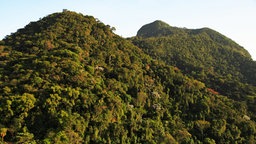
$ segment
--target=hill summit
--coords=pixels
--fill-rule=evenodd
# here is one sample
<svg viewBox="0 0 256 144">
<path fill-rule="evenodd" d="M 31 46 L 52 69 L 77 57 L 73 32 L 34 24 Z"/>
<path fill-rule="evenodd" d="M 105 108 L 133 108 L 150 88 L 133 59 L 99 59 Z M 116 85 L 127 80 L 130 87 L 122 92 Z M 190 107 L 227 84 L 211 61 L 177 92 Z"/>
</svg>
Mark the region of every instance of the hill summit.
<svg viewBox="0 0 256 144">
<path fill-rule="evenodd" d="M 153 22 L 145 25 L 140 28 L 137 33 L 137 36 L 146 37 L 163 36 L 164 36 L 177 33 L 182 33 L 184 30 L 174 27 L 172 27 L 168 24 L 160 20 L 157 20 Z"/>
<path fill-rule="evenodd" d="M 255 113 L 255 87 L 245 79 L 242 74 L 253 71 L 249 69 L 243 73 L 239 72 L 241 59 L 246 63 L 250 61 L 241 48 L 223 45 L 212 38 L 205 32 L 199 34 L 189 34 L 182 29 L 171 27 L 157 20 L 153 25 L 165 34 L 148 35 L 125 39 L 113 33 L 112 28 L 91 16 L 87 16 L 69 11 L 64 12 L 51 14 L 20 29 L 0 42 L 0 132 L 3 143 L 137 143 L 255 143 L 256 132 Z M 225 64 L 231 61 L 226 53 L 230 51 L 234 53 L 232 58 L 238 58 L 231 67 Z M 207 81 L 207 79 L 214 80 L 228 86 L 218 90 L 215 81 Z M 218 64 L 224 64 L 220 69 L 214 68 Z M 200 64 L 196 59 L 206 60 Z M 196 55 L 200 51 L 205 55 Z M 218 77 L 221 71 L 224 77 Z M 229 70 L 233 72 L 226 74 Z M 217 55 L 221 59 L 216 59 Z"/>
</svg>

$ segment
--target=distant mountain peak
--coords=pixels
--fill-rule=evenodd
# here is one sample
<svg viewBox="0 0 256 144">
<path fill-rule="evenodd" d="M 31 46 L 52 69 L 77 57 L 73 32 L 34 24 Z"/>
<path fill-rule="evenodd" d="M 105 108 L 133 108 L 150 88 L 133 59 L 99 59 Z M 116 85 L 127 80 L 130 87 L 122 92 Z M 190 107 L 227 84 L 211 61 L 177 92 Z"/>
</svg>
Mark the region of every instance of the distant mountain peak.
<svg viewBox="0 0 256 144">
<path fill-rule="evenodd" d="M 153 22 L 149 24 L 156 26 L 157 28 L 170 27 L 172 27 L 170 25 L 165 22 L 161 20 L 156 20 Z"/>
<path fill-rule="evenodd" d="M 153 22 L 145 25 L 141 27 L 137 33 L 137 36 L 144 37 L 149 37 L 166 36 L 172 34 L 181 33 L 179 32 L 184 32 L 184 30 L 176 27 L 173 27 L 168 24 L 167 23 L 160 20 L 157 20 Z"/>
</svg>

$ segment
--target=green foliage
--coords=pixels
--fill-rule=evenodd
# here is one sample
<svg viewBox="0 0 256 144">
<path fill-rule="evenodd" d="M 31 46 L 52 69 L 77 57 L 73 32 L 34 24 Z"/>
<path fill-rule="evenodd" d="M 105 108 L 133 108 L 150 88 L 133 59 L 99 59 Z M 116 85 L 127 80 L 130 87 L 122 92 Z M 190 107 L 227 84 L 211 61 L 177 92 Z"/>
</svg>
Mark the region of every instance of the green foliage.
<svg viewBox="0 0 256 144">
<path fill-rule="evenodd" d="M 255 94 L 256 89 L 255 84 L 256 74 L 255 76 L 256 65 L 255 61 L 252 61 L 251 57 L 246 50 L 231 40 L 217 32 L 208 28 L 194 29 L 174 28 L 160 21 L 156 21 L 142 27 L 138 32 L 137 36 L 130 39 L 134 44 L 141 48 L 146 53 L 153 57 L 154 59 L 161 60 L 167 63 L 167 64 L 175 66 L 185 74 L 189 76 L 204 82 L 212 93 L 225 95 L 232 99 L 239 101 L 243 101 L 249 97 L 252 98 L 251 96 Z M 254 108 L 250 103 L 249 109 L 254 112 Z M 177 29 L 171 33 L 166 33 L 166 31 L 170 31 L 174 29 Z"/>
<path fill-rule="evenodd" d="M 242 101 L 237 101 L 229 97 L 220 95 L 201 80 L 206 80 L 209 74 L 214 74 L 215 70 L 209 65 L 209 73 L 205 71 L 203 64 L 196 64 L 186 71 L 177 65 L 171 66 L 160 60 L 163 57 L 158 57 L 158 53 L 168 54 L 166 50 L 160 48 L 151 56 L 147 55 L 146 47 L 155 48 L 154 44 L 147 43 L 147 40 L 154 42 L 154 38 L 143 39 L 134 37 L 133 43 L 114 34 L 111 27 L 106 25 L 90 16 L 86 16 L 65 10 L 61 13 L 54 13 L 36 22 L 32 22 L 24 28 L 5 38 L 0 44 L 0 118 L 0 129 L 2 142 L 25 143 L 243 143 L 248 142 L 255 143 L 255 116 L 250 109 L 254 108 L 255 87 L 251 85 L 245 86 L 243 82 L 237 83 L 231 80 L 229 85 L 242 86 L 251 94 L 245 99 L 241 96 Z M 157 20 L 156 24 L 160 31 L 165 31 L 164 35 L 181 31 L 181 35 L 174 37 L 178 44 L 184 42 L 182 35 L 189 31 L 176 28 L 168 30 L 169 26 Z M 188 74 L 189 69 L 199 66 L 204 70 L 198 72 L 194 70 L 194 78 Z M 243 80 L 231 74 L 228 79 Z M 216 41 L 224 44 L 222 37 L 216 37 Z M 226 94 L 230 91 L 234 94 L 233 90 L 225 88 Z M 227 76 L 218 81 L 225 83 Z M 132 43 L 139 44 L 142 48 L 137 47 Z M 241 54 L 245 51 L 238 49 Z M 201 43 L 208 42 L 202 39 Z M 178 51 L 183 55 L 183 50 Z M 188 58 L 191 54 L 183 57 Z"/>
</svg>

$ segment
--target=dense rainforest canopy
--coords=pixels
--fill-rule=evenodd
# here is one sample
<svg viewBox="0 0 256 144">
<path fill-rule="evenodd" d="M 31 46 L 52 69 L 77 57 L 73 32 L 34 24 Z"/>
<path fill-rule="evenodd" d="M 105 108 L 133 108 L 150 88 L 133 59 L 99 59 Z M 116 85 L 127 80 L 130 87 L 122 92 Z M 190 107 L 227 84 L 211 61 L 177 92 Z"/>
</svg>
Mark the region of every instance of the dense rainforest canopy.
<svg viewBox="0 0 256 144">
<path fill-rule="evenodd" d="M 251 96 L 255 96 L 256 76 L 256 62 L 252 60 L 250 54 L 242 47 L 237 44 L 233 41 L 217 32 L 208 28 L 196 29 L 189 29 L 172 27 L 161 21 L 155 21 L 155 22 L 145 25 L 139 30 L 136 37 L 132 38 L 133 43 L 142 49 L 147 54 L 156 59 L 164 61 L 169 65 L 175 66 L 181 70 L 185 74 L 203 82 L 209 87 L 232 99 L 240 101 L 246 100 L 251 101 Z M 253 106 L 251 110 L 255 110 Z"/>
<path fill-rule="evenodd" d="M 138 31 L 138 35 L 132 38 L 125 39 L 113 33 L 114 28 L 103 23 L 91 16 L 86 16 L 69 11 L 49 15 L 36 22 L 32 22 L 25 27 L 3 39 L 0 44 L 0 123 L 1 143 L 9 142 L 20 143 L 147 143 L 255 143 L 256 139 L 255 107 L 256 89 L 256 65 L 247 51 L 237 44 L 219 33 L 207 28 L 193 30 L 177 28 L 160 21 L 156 21 L 143 27 Z"/>
</svg>

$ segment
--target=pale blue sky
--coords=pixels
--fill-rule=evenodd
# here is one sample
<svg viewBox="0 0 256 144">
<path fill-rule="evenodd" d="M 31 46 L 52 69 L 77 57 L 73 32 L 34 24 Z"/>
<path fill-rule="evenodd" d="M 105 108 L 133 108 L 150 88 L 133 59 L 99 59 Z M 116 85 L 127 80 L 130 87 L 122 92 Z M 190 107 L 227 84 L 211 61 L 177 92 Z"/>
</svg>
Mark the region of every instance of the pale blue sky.
<svg viewBox="0 0 256 144">
<path fill-rule="evenodd" d="M 143 25 L 157 20 L 161 20 L 166 22 L 172 26 L 191 28 L 197 28 L 208 27 L 214 29 L 232 39 L 249 51 L 255 61 L 256 59 L 256 0 L 62 0 L 60 1 L 54 0 L 0 0 L 0 39 L 1 39 L 20 28 L 24 27 L 26 25 L 31 21 L 36 21 L 43 17 L 55 12 L 60 12 L 64 9 L 78 12 L 87 15 L 91 15 L 97 18 L 106 24 L 108 24 L 116 28 L 116 33 L 124 37 L 128 37 L 135 36 L 139 28 Z"/>
</svg>

